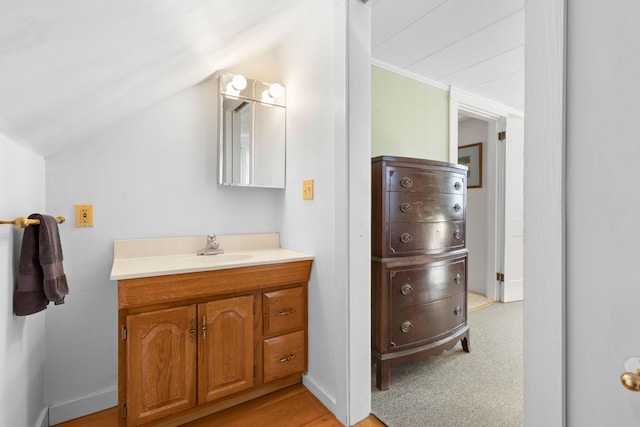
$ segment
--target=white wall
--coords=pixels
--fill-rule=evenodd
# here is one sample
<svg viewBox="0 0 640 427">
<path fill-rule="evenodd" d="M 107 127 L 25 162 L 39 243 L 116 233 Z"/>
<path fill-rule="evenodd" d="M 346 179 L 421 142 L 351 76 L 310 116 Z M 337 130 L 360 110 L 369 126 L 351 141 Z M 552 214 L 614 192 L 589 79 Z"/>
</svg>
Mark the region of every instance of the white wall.
<svg viewBox="0 0 640 427">
<path fill-rule="evenodd" d="M 488 239 L 487 229 L 488 217 L 488 198 L 489 194 L 487 172 L 495 166 L 487 154 L 489 137 L 488 136 L 489 127 L 487 122 L 473 118 L 469 118 L 459 122 L 458 133 L 458 143 L 460 147 L 471 144 L 482 142 L 483 151 L 482 155 L 483 165 L 483 188 L 469 188 L 467 192 L 467 203 L 466 244 L 469 251 L 468 274 L 468 290 L 483 295 L 487 295 L 487 267 L 488 259 L 487 255 Z"/>
<path fill-rule="evenodd" d="M 9 225 L 0 225 L 0 288 L 2 292 L 0 299 L 0 380 L 2 386 L 2 394 L 0 398 L 0 426 L 30 426 L 39 427 L 47 424 L 47 414 L 44 396 L 45 370 L 45 320 L 49 312 L 58 311 L 62 306 L 57 306 L 29 316 L 19 317 L 13 315 L 13 295 L 16 284 L 21 242 L 23 230 Z M 34 212 L 44 212 L 45 202 L 45 162 L 43 158 L 24 148 L 0 133 L 0 219 L 12 219 L 19 216 L 26 216 Z"/>
</svg>

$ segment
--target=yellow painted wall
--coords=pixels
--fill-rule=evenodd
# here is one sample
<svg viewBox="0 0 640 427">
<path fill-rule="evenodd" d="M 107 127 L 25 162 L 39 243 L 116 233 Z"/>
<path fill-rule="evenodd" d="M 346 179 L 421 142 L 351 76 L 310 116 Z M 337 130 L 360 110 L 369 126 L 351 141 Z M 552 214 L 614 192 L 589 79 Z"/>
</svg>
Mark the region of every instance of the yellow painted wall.
<svg viewBox="0 0 640 427">
<path fill-rule="evenodd" d="M 445 161 L 449 161 L 449 109 L 448 92 L 378 67 L 372 66 L 372 157 L 383 155 L 391 155 Z"/>
</svg>

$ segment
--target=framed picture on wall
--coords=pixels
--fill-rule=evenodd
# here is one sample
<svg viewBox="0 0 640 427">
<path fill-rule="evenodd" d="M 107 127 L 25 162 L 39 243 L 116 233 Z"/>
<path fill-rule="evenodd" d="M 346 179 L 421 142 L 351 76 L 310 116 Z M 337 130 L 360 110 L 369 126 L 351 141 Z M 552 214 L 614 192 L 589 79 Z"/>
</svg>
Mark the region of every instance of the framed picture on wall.
<svg viewBox="0 0 640 427">
<path fill-rule="evenodd" d="M 482 188 L 482 142 L 477 143 L 464 146 L 458 148 L 458 163 L 468 167 L 467 178 L 467 188 Z"/>
</svg>

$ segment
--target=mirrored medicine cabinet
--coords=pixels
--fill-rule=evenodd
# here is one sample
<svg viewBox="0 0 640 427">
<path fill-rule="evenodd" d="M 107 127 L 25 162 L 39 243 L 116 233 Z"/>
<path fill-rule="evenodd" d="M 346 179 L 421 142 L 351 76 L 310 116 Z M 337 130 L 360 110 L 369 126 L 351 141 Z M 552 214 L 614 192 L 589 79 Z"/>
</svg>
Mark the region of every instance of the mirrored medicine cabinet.
<svg viewBox="0 0 640 427">
<path fill-rule="evenodd" d="M 219 99 L 218 109 L 219 137 L 219 158 L 218 185 L 272 188 L 285 188 L 286 115 L 285 88 L 277 83 L 269 83 L 250 79 L 238 74 L 220 73 L 218 77 Z"/>
</svg>

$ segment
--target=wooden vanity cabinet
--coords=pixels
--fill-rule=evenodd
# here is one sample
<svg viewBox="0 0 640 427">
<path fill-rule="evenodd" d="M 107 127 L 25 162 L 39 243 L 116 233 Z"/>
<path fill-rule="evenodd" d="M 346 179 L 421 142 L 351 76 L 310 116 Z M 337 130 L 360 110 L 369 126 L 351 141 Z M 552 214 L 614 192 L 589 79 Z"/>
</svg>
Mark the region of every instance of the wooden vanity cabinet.
<svg viewBox="0 0 640 427">
<path fill-rule="evenodd" d="M 118 282 L 120 338 L 119 343 L 119 401 L 121 426 L 155 425 L 160 426 L 177 426 L 299 382 L 307 367 L 307 290 L 311 261 L 294 262 L 193 273 L 122 280 Z"/>
</svg>

